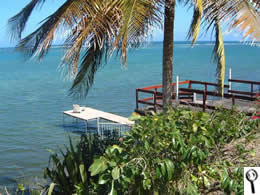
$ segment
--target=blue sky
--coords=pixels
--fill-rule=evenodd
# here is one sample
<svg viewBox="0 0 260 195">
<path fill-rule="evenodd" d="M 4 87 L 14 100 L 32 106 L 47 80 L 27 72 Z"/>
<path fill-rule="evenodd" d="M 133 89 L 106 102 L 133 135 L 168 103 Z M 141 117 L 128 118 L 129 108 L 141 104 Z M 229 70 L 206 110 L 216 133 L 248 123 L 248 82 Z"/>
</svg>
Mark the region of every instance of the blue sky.
<svg viewBox="0 0 260 195">
<path fill-rule="evenodd" d="M 5 1 L 3 6 L 0 7 L 0 47 L 7 47 L 14 46 L 17 42 L 10 42 L 8 29 L 7 22 L 9 18 L 13 16 L 21 10 L 30 0 L 16 0 L 14 1 Z M 31 16 L 26 28 L 24 35 L 26 35 L 33 31 L 37 26 L 40 21 L 49 15 L 57 9 L 65 0 L 47 0 L 43 7 L 36 9 Z M 177 5 L 176 11 L 175 30 L 175 40 L 180 41 L 186 40 L 186 37 L 192 16 L 192 10 L 188 10 L 187 7 L 183 7 L 183 5 Z M 224 33 L 224 41 L 233 41 L 240 40 L 240 36 L 236 33 L 232 33 L 228 34 L 228 35 Z M 153 35 L 153 41 L 163 41 L 163 33 L 159 30 L 154 30 Z M 200 41 L 210 40 L 210 34 L 205 35 L 199 37 Z"/>
</svg>

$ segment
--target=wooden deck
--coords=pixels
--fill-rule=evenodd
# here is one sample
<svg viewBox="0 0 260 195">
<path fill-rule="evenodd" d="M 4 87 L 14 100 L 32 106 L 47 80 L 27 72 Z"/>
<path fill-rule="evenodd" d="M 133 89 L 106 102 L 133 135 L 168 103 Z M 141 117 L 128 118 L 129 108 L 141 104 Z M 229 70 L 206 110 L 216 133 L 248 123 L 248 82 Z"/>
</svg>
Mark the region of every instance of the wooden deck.
<svg viewBox="0 0 260 195">
<path fill-rule="evenodd" d="M 129 119 L 118 115 L 116 115 L 111 113 L 105 112 L 88 107 L 80 107 L 80 111 L 79 113 L 72 110 L 64 111 L 64 114 L 72 117 L 87 121 L 92 120 L 103 119 L 116 123 L 129 126 L 133 125 L 134 123 L 133 121 L 127 120 Z"/>
<path fill-rule="evenodd" d="M 228 79 L 230 85 L 224 85 L 225 91 L 223 97 L 219 92 L 212 88 L 220 86 L 216 83 L 205 82 L 190 80 L 179 82 L 179 84 L 173 83 L 172 86 L 174 92 L 172 96 L 172 105 L 174 106 L 179 105 L 190 108 L 194 110 L 199 110 L 208 111 L 216 109 L 217 107 L 221 107 L 225 109 L 231 109 L 234 107 L 239 111 L 251 114 L 258 111 L 256 105 L 259 100 L 260 90 L 259 92 L 260 82 L 256 81 L 251 81 L 232 79 Z M 157 86 L 152 86 L 141 88 L 136 89 L 136 112 L 143 114 L 148 113 L 151 111 L 162 111 L 162 85 L 155 85 Z M 231 82 L 236 83 L 240 83 L 248 85 L 249 91 L 243 91 L 231 88 Z M 141 107 L 140 104 L 145 105 L 144 107 Z"/>
</svg>

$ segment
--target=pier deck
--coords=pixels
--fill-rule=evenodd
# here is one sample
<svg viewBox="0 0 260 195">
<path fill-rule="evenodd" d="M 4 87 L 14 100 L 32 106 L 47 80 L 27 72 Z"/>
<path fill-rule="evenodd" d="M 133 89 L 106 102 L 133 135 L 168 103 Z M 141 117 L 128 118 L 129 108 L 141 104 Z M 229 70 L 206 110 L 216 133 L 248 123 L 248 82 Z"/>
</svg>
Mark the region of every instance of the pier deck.
<svg viewBox="0 0 260 195">
<path fill-rule="evenodd" d="M 260 104 L 259 100 L 260 90 L 260 82 L 256 81 L 238 80 L 233 79 L 229 79 L 229 85 L 224 85 L 224 93 L 223 97 L 215 88 L 220 86 L 216 83 L 205 82 L 190 80 L 183 81 L 176 83 L 172 83 L 173 92 L 172 99 L 172 106 L 180 105 L 184 107 L 188 107 L 194 110 L 198 110 L 209 111 L 216 109 L 217 107 L 221 107 L 225 109 L 231 109 L 234 107 L 239 111 L 251 114 L 259 111 L 256 104 Z M 162 85 L 155 85 L 157 86 L 152 86 L 141 88 L 136 89 L 136 112 L 143 114 L 149 113 L 151 110 L 157 112 L 162 110 Z M 249 91 L 241 91 L 241 89 L 238 90 L 231 88 L 231 83 L 240 83 L 249 87 Z M 144 107 L 140 107 L 140 104 L 145 105 Z"/>
<path fill-rule="evenodd" d="M 80 112 L 74 112 L 73 110 L 65 111 L 64 110 L 64 114 L 65 114 L 72 117 L 87 121 L 92 120 L 100 119 L 104 119 L 112 122 L 117 123 L 124 125 L 130 125 L 130 126 L 134 124 L 134 122 L 129 120 L 127 118 L 117 115 L 111 113 L 105 112 L 88 107 L 81 107 L 81 108 Z"/>
<path fill-rule="evenodd" d="M 82 130 L 87 131 L 93 131 L 93 128 L 95 133 L 97 133 L 102 136 L 107 132 L 111 132 L 118 131 L 119 135 L 121 136 L 124 132 L 129 131 L 134 124 L 134 121 L 127 120 L 129 119 L 125 117 L 124 117 L 114 114 L 98 110 L 88 107 L 79 107 L 81 108 L 77 111 L 73 110 L 64 111 L 63 114 L 73 118 L 82 120 L 84 122 L 84 126 Z M 91 124 L 93 120 L 95 123 L 94 128 Z"/>
</svg>

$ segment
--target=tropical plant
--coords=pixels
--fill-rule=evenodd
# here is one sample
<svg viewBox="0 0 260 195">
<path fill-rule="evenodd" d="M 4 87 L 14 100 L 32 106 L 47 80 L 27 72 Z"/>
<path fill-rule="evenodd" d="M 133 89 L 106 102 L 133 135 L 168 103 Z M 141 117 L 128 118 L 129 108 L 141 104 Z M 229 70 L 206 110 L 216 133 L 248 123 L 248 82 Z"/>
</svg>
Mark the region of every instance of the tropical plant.
<svg viewBox="0 0 260 195">
<path fill-rule="evenodd" d="M 121 146 L 114 145 L 107 148 L 105 154 L 94 160 L 94 162 L 89 168 L 91 175 L 99 177 L 96 189 L 103 189 L 106 194 L 196 194 L 214 192 L 221 192 L 243 194 L 243 169 L 238 165 L 234 166 L 233 162 L 228 159 L 223 159 L 223 148 L 224 144 L 229 143 L 239 138 L 249 134 L 258 128 L 259 122 L 251 120 L 244 114 L 233 111 L 218 110 L 210 114 L 201 112 L 193 112 L 189 110 L 181 109 L 169 110 L 164 114 L 142 117 L 137 120 L 139 121 L 124 139 Z"/>
<path fill-rule="evenodd" d="M 45 168 L 44 172 L 44 176 L 49 179 L 51 183 L 48 188 L 48 193 L 51 194 L 90 194 L 95 191 L 93 183 L 97 182 L 97 177 L 91 177 L 88 170 L 94 159 L 98 156 L 102 155 L 107 147 L 114 144 L 120 144 L 119 138 L 118 134 L 113 133 L 106 136 L 101 139 L 98 135 L 92 134 L 82 135 L 79 143 L 74 146 L 70 138 L 70 146 L 66 148 L 64 153 L 61 149 L 59 154 L 51 150 L 50 163 L 49 167 Z"/>
<path fill-rule="evenodd" d="M 66 0 L 64 4 L 42 22 L 40 27 L 19 42 L 18 47 L 21 50 L 25 50 L 31 56 L 36 55 L 41 59 L 48 51 L 56 36 L 61 34 L 65 36 L 64 45 L 68 47 L 68 51 L 62 59 L 61 66 L 65 68 L 68 77 L 74 79 L 70 92 L 75 95 L 84 96 L 87 94 L 89 87 L 93 84 L 94 76 L 98 69 L 101 68 L 105 60 L 116 50 L 120 55 L 123 63 L 127 65 L 127 47 L 138 47 L 150 34 L 152 25 L 159 28 L 164 26 L 163 57 L 163 102 L 164 108 L 171 104 L 172 90 L 173 42 L 174 19 L 176 0 L 91 0 L 87 1 L 83 0 Z M 216 32 L 216 36 L 215 58 L 218 65 L 217 71 L 223 94 L 225 67 L 225 57 L 223 40 L 220 25 L 226 21 L 228 26 L 232 29 L 237 28 L 245 32 L 245 37 L 250 36 L 256 40 L 259 40 L 259 0 L 254 0 L 179 0 L 187 5 L 194 7 L 194 13 L 190 30 L 188 34 L 192 41 L 192 45 L 196 42 L 199 32 L 201 21 L 208 27 L 212 26 Z M 13 33 L 12 37 L 20 39 L 32 10 L 36 7 L 46 2 L 45 0 L 31 0 L 31 2 L 16 15 L 9 20 L 9 24 Z M 80 52 L 83 51 L 82 59 L 80 60 Z M 164 14 L 164 25 L 161 19 Z"/>
</svg>

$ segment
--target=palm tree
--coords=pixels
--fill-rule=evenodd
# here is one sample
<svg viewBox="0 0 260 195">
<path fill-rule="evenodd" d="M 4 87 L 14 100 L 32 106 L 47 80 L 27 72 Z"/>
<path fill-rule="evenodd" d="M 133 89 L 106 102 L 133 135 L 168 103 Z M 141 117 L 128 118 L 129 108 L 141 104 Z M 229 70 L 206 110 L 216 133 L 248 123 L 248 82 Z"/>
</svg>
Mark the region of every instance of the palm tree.
<svg viewBox="0 0 260 195">
<path fill-rule="evenodd" d="M 96 71 L 101 67 L 115 50 L 120 54 L 123 64 L 127 66 L 127 49 L 130 47 L 139 47 L 142 43 L 150 34 L 151 25 L 160 28 L 164 26 L 163 57 L 163 103 L 164 109 L 171 104 L 172 90 L 173 48 L 174 17 L 176 0 L 74 0 L 66 0 L 64 4 L 56 11 L 51 15 L 41 22 L 41 26 L 29 35 L 19 41 L 17 48 L 28 53 L 31 56 L 36 56 L 40 59 L 46 55 L 53 42 L 54 38 L 60 34 L 66 35 L 64 42 L 68 49 L 61 62 L 61 65 L 66 71 L 68 78 L 73 78 L 73 84 L 70 90 L 70 94 L 78 96 L 86 96 L 89 89 L 93 82 Z M 259 39 L 259 0 L 179 0 L 195 8 L 190 30 L 188 34 L 194 45 L 199 34 L 200 24 L 204 24 L 207 29 L 212 26 L 216 33 L 215 58 L 218 65 L 217 71 L 220 83 L 223 90 L 225 69 L 225 59 L 223 39 L 220 26 L 221 21 L 228 21 L 227 25 L 232 29 L 237 28 L 245 32 L 245 37 L 250 36 L 258 41 Z M 16 38 L 20 39 L 26 24 L 34 8 L 44 3 L 46 0 L 30 0 L 32 1 L 16 15 L 8 20 L 12 33 L 12 38 Z M 165 17 L 163 26 L 160 17 Z M 85 54 L 80 58 L 81 51 Z"/>
</svg>

